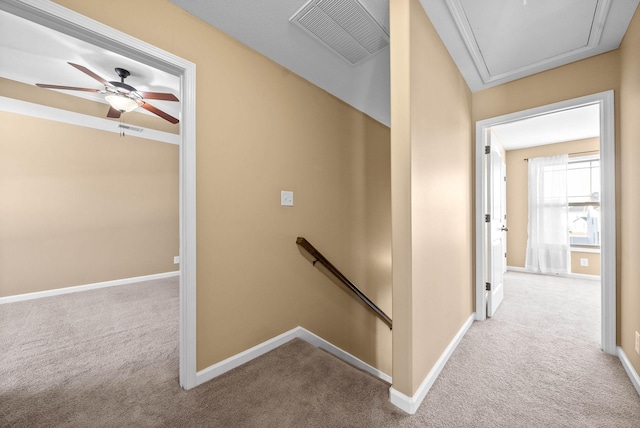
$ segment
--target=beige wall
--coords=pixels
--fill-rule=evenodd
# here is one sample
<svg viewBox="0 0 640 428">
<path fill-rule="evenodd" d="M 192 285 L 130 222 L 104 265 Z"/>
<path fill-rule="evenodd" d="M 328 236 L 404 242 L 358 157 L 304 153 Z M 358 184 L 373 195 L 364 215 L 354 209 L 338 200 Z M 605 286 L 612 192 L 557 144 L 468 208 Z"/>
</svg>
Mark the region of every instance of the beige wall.
<svg viewBox="0 0 640 428">
<path fill-rule="evenodd" d="M 530 158 L 588 151 L 599 150 L 599 138 L 587 139 L 507 151 L 506 156 L 507 186 L 507 221 L 509 229 L 507 236 L 507 266 L 525 267 L 526 249 L 528 237 L 528 169 L 527 162 L 523 160 Z M 600 271 L 599 255 L 591 254 L 587 256 L 583 253 L 572 252 L 572 273 L 599 275 Z M 582 267 L 579 262 L 579 258 L 589 258 L 589 267 Z"/>
<path fill-rule="evenodd" d="M 104 3 L 79 0 L 62 0 L 58 3 L 195 63 L 197 68 L 197 369 L 202 369 L 300 325 L 387 373 L 391 372 L 391 331 L 366 308 L 312 265 L 294 243 L 298 235 L 306 238 L 391 316 L 391 273 L 389 129 L 320 89 L 164 0 L 112 1 L 106 9 Z M 294 190 L 295 207 L 280 207 L 280 190 Z M 145 16 L 153 9 L 153 20 L 124 19 L 120 10 L 127 10 L 128 16 Z"/>
<path fill-rule="evenodd" d="M 387 170 L 389 130 L 164 1 L 111 2 L 109 8 L 80 0 L 61 0 L 57 2 L 180 56 L 197 64 L 198 236 L 198 364 L 199 370 L 296 325 L 303 325 L 386 372 L 390 366 L 390 333 L 304 261 L 292 244 L 296 235 L 304 235 L 377 300 L 382 308 L 390 314 L 390 271 L 388 189 L 377 192 Z M 392 155 L 394 283 L 394 322 L 393 364 L 394 386 L 410 395 L 472 309 L 471 147 L 471 127 L 475 121 L 611 89 L 616 91 L 616 140 L 626 160 L 618 159 L 624 200 L 618 203 L 618 216 L 632 233 L 636 227 L 638 178 L 633 168 L 640 155 L 634 143 L 640 137 L 636 117 L 638 109 L 638 17 L 634 20 L 621 49 L 471 95 L 416 0 L 391 0 L 392 52 Z M 631 233 L 627 231 L 620 254 L 624 303 L 621 307 L 623 346 L 638 371 L 640 363 L 632 348 L 630 332 L 640 328 L 638 255 L 640 250 Z M 296 191 L 296 208 L 283 209 L 277 206 L 278 191 L 284 188 Z M 118 10 L 126 8 L 132 16 L 143 16 L 153 7 L 155 20 L 124 20 Z M 445 209 L 425 211 L 429 199 Z M 628 118 L 621 139 L 620 116 Z M 430 223 L 431 245 L 423 236 Z M 365 278 L 376 278 L 375 285 L 363 284 Z M 364 214 L 366 206 L 375 206 L 375 212 Z M 425 190 L 411 185 L 429 183 Z M 624 94 L 620 95 L 621 69 Z M 449 191 L 445 184 L 461 191 Z M 424 156 L 427 146 L 432 157 Z"/>
<path fill-rule="evenodd" d="M 0 237 L 0 297 L 159 273 L 176 271 L 172 258 L 179 254 L 178 219 L 178 146 L 76 126 L 4 112 L 0 112 Z"/>
<path fill-rule="evenodd" d="M 587 252 L 571 251 L 571 273 L 599 276 L 601 270 L 600 253 Z M 587 259 L 588 266 L 581 266 L 581 259 Z"/>
<path fill-rule="evenodd" d="M 580 61 L 484 90 L 473 94 L 473 122 L 553 103 L 614 89 L 619 95 L 620 81 L 619 51 L 616 50 Z M 619 100 L 616 96 L 616 111 L 619 105 Z M 616 116 L 616 125 L 620 119 Z"/>
<path fill-rule="evenodd" d="M 635 333 L 640 331 L 640 227 L 637 214 L 640 213 L 640 134 L 640 121 L 638 117 L 640 109 L 640 11 L 637 11 L 623 40 L 620 51 L 621 61 L 621 92 L 620 99 L 621 109 L 619 114 L 621 123 L 620 158 L 620 200 L 619 198 L 621 241 L 621 283 L 619 301 L 621 314 L 620 337 L 619 343 L 633 365 L 637 373 L 640 373 L 640 356 L 634 350 Z"/>
<path fill-rule="evenodd" d="M 393 368 L 394 388 L 408 396 L 412 396 L 473 310 L 472 281 L 473 266 L 472 197 L 471 93 L 418 1 L 414 0 L 391 0 L 392 153 L 393 269 L 394 321 Z"/>
</svg>

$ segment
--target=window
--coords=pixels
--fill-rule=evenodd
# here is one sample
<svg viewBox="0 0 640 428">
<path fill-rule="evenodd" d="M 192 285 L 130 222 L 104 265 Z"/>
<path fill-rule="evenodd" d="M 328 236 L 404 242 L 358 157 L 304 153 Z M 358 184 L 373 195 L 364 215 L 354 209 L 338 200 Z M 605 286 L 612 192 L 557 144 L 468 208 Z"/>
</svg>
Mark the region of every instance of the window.
<svg viewBox="0 0 640 428">
<path fill-rule="evenodd" d="M 568 219 L 570 241 L 571 247 L 600 247 L 600 168 L 599 155 L 585 157 L 573 158 L 569 163 L 567 173 L 567 190 L 569 210 Z"/>
</svg>

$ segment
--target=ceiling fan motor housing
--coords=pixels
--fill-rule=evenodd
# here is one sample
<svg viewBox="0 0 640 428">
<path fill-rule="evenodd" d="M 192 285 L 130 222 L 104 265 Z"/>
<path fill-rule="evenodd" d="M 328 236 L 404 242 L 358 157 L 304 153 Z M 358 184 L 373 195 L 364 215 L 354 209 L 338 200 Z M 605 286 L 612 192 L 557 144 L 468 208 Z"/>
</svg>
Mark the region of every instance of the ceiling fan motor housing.
<svg viewBox="0 0 640 428">
<path fill-rule="evenodd" d="M 121 92 L 120 90 L 124 90 L 122 92 L 136 92 L 137 90 L 133 87 L 127 84 L 121 82 L 113 81 L 108 82 L 114 86 L 114 87 L 118 88 L 118 92 Z"/>
<path fill-rule="evenodd" d="M 124 83 L 124 79 L 130 76 L 130 72 L 127 70 L 122 68 L 116 67 L 115 71 L 120 78 L 121 78 L 121 82 L 113 81 L 108 82 L 117 88 L 119 93 L 134 92 L 138 92 L 135 88 L 129 85 Z"/>
</svg>

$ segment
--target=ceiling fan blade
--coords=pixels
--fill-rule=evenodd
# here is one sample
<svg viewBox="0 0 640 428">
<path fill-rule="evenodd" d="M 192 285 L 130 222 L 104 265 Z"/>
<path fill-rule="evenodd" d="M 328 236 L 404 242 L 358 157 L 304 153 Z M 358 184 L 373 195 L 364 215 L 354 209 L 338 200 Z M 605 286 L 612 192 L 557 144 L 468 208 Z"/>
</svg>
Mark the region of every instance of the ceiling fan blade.
<svg viewBox="0 0 640 428">
<path fill-rule="evenodd" d="M 112 118 L 120 118 L 121 114 L 122 113 L 118 110 L 112 107 L 111 106 L 108 112 L 107 117 Z"/>
<path fill-rule="evenodd" d="M 151 99 L 169 101 L 179 101 L 179 99 L 172 94 L 170 93 L 150 92 L 138 91 L 138 92 L 143 98 L 147 99 Z"/>
<path fill-rule="evenodd" d="M 67 63 L 70 64 L 70 65 L 83 72 L 94 79 L 106 86 L 113 86 L 113 85 L 104 79 L 87 68 L 81 65 L 69 62 Z"/>
<path fill-rule="evenodd" d="M 153 106 L 148 103 L 144 102 L 143 102 L 139 105 L 143 108 L 174 124 L 175 124 L 179 122 L 179 120 L 172 116 Z"/>
<path fill-rule="evenodd" d="M 98 89 L 85 88 L 66 86 L 55 85 L 36 83 L 36 86 L 43 88 L 55 89 L 68 90 L 82 91 L 91 92 L 102 92 L 102 90 Z"/>
</svg>

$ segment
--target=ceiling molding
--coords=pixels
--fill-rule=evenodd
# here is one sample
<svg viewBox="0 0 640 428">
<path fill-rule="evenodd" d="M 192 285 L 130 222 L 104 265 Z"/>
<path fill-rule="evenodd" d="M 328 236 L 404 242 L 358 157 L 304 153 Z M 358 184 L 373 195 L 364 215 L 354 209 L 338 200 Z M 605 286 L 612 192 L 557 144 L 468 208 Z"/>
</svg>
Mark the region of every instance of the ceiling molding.
<svg viewBox="0 0 640 428">
<path fill-rule="evenodd" d="M 470 57 L 474 64 L 477 71 L 482 79 L 485 83 L 491 78 L 490 74 L 470 25 L 465 13 L 462 5 L 459 0 L 444 0 L 448 8 L 454 23 L 469 53 Z"/>
<path fill-rule="evenodd" d="M 474 92 L 495 86 L 593 56 L 613 50 L 618 48 L 640 0 L 617 1 L 611 0 L 597 0 L 589 33 L 588 43 L 584 46 L 574 49 L 500 73 L 491 74 L 482 51 L 470 24 L 461 0 L 420 0 L 421 4 L 447 48 L 470 88 Z"/>
<path fill-rule="evenodd" d="M 563 64 L 574 61 L 572 58 L 589 53 L 597 49 L 601 41 L 603 31 L 612 0 L 601 0 L 597 1 L 592 24 L 590 30 L 589 42 L 586 46 L 557 55 L 540 61 L 534 62 L 526 66 L 514 69 L 508 72 L 492 75 L 489 70 L 460 0 L 445 0 L 457 28 L 461 35 L 482 80 L 486 84 L 498 81 L 511 80 L 512 76 L 535 74 L 537 70 L 553 68 L 559 64 Z"/>
<path fill-rule="evenodd" d="M 611 2 L 611 0 L 601 0 L 597 1 L 590 33 L 588 44 L 584 47 L 557 55 L 541 61 L 534 62 L 526 66 L 515 69 L 505 73 L 492 75 L 482 53 L 463 6 L 460 0 L 445 0 L 454 22 L 462 38 L 480 76 L 483 82 L 486 84 L 496 81 L 508 79 L 514 75 L 523 73 L 528 74 L 531 69 L 534 74 L 536 69 L 544 68 L 548 65 L 558 62 L 564 63 L 565 59 L 571 61 L 571 57 L 578 55 L 591 50 L 597 49 L 600 42 Z"/>
</svg>

